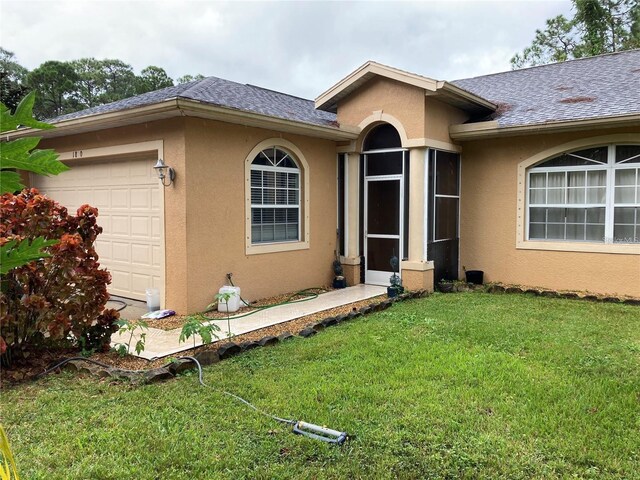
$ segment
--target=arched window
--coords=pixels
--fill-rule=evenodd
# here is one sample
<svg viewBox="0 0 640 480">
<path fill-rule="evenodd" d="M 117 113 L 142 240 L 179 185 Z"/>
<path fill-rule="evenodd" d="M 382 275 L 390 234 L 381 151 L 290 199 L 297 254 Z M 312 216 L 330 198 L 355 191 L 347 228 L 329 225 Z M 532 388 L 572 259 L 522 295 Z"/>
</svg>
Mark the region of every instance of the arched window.
<svg viewBox="0 0 640 480">
<path fill-rule="evenodd" d="M 251 164 L 251 244 L 258 244 L 299 241 L 301 237 L 301 186 L 300 169 L 292 154 L 274 145 L 261 151 L 256 155 Z"/>
<path fill-rule="evenodd" d="M 527 239 L 532 240 L 574 241 L 606 243 L 640 243 L 640 145 L 606 145 L 561 154 L 536 165 L 528 170 L 527 190 L 528 232 Z"/>
<path fill-rule="evenodd" d="M 367 151 L 394 148 L 401 148 L 402 144 L 399 133 L 393 125 L 387 123 L 383 123 L 373 128 L 367 135 L 364 141 L 363 147 L 363 151 Z"/>
</svg>

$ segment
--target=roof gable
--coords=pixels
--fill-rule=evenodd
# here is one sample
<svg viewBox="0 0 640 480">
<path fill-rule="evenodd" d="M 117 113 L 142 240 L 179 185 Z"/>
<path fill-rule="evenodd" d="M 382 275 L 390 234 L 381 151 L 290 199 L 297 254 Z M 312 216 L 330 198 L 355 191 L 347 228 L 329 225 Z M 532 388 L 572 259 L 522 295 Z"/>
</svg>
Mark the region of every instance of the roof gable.
<svg viewBox="0 0 640 480">
<path fill-rule="evenodd" d="M 495 105 L 483 98 L 459 88 L 447 82 L 440 81 L 385 65 L 369 60 L 316 98 L 315 105 L 317 109 L 335 113 L 339 102 L 350 95 L 374 77 L 382 77 L 420 88 L 424 90 L 426 95 L 438 95 L 445 102 L 474 113 L 481 112 L 488 113 L 496 109 Z"/>
</svg>

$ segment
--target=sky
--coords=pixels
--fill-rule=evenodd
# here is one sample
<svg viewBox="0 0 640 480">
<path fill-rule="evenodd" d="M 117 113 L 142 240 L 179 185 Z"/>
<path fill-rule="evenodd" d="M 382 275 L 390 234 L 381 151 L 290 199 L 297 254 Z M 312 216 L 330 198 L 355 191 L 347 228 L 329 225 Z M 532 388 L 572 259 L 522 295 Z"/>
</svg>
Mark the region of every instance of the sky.
<svg viewBox="0 0 640 480">
<path fill-rule="evenodd" d="M 510 70 L 510 57 L 531 43 L 537 28 L 544 28 L 545 20 L 560 14 L 571 16 L 571 0 L 548 0 L 380 2 L 362 1 L 215 2 L 202 0 L 131 0 L 127 1 L 111 0 L 0 0 L 0 46 L 15 53 L 19 63 L 31 70 L 47 60 L 71 60 L 87 57 L 120 59 L 133 66 L 136 73 L 150 64 L 162 67 L 174 79 L 186 74 L 202 74 L 255 85 L 306 98 L 313 99 L 368 60 L 372 60 L 440 80 L 452 80 Z"/>
</svg>

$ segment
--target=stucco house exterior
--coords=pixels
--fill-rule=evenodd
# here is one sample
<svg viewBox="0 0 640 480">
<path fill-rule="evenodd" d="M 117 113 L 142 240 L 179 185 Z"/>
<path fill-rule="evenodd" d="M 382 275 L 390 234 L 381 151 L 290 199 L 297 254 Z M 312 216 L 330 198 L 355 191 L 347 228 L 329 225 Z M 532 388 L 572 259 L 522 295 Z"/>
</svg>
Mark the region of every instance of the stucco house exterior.
<svg viewBox="0 0 640 480">
<path fill-rule="evenodd" d="M 202 310 L 224 282 L 229 271 L 248 300 L 330 283 L 336 250 L 350 285 L 361 283 L 388 284 L 390 256 L 397 254 L 405 287 L 432 289 L 436 281 L 463 277 L 463 268 L 483 270 L 488 281 L 640 297 L 640 50 L 625 52 L 449 82 L 440 81 L 373 62 L 365 63 L 312 101 L 212 77 L 55 118 L 55 130 L 40 132 L 21 130 L 11 136 L 43 135 L 42 148 L 55 148 L 72 169 L 56 177 L 33 177 L 30 183 L 72 209 L 85 202 L 98 207 L 104 232 L 97 244 L 102 263 L 113 273 L 112 294 L 142 299 L 147 286 L 161 289 L 163 306 L 184 313 Z M 162 186 L 153 167 L 159 158 L 176 173 L 170 186 Z"/>
</svg>

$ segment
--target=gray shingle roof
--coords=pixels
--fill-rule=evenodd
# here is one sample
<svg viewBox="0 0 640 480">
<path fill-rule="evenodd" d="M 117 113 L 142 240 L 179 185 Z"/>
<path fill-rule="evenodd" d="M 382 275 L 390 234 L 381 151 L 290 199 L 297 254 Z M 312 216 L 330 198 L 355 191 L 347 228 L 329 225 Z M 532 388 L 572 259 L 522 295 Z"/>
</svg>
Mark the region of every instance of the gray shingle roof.
<svg viewBox="0 0 640 480">
<path fill-rule="evenodd" d="M 457 86 L 493 102 L 499 106 L 498 111 L 490 118 L 497 120 L 500 127 L 541 124 L 549 122 L 578 120 L 637 113 L 640 113 L 640 49 L 624 52 L 610 54 L 466 79 L 450 82 Z"/>
<path fill-rule="evenodd" d="M 634 50 L 460 80 L 450 82 L 457 86 L 496 104 L 500 107 L 491 117 L 483 120 L 496 119 L 500 127 L 541 124 L 549 122 L 587 119 L 636 113 L 640 113 L 640 49 Z M 177 98 L 188 99 L 212 105 L 320 126 L 338 127 L 335 114 L 315 109 L 313 101 L 250 85 L 246 85 L 214 77 L 209 77 L 202 80 L 186 83 L 57 117 L 49 121 L 56 122 L 98 114 L 126 110 Z"/>
<path fill-rule="evenodd" d="M 250 85 L 242 84 L 214 77 L 209 77 L 204 79 L 154 91 L 106 104 L 60 116 L 48 121 L 53 123 L 98 114 L 125 110 L 157 103 L 177 98 L 193 100 L 208 104 L 290 120 L 321 126 L 337 127 L 335 114 L 314 109 L 314 101 L 300 98 Z"/>
</svg>

